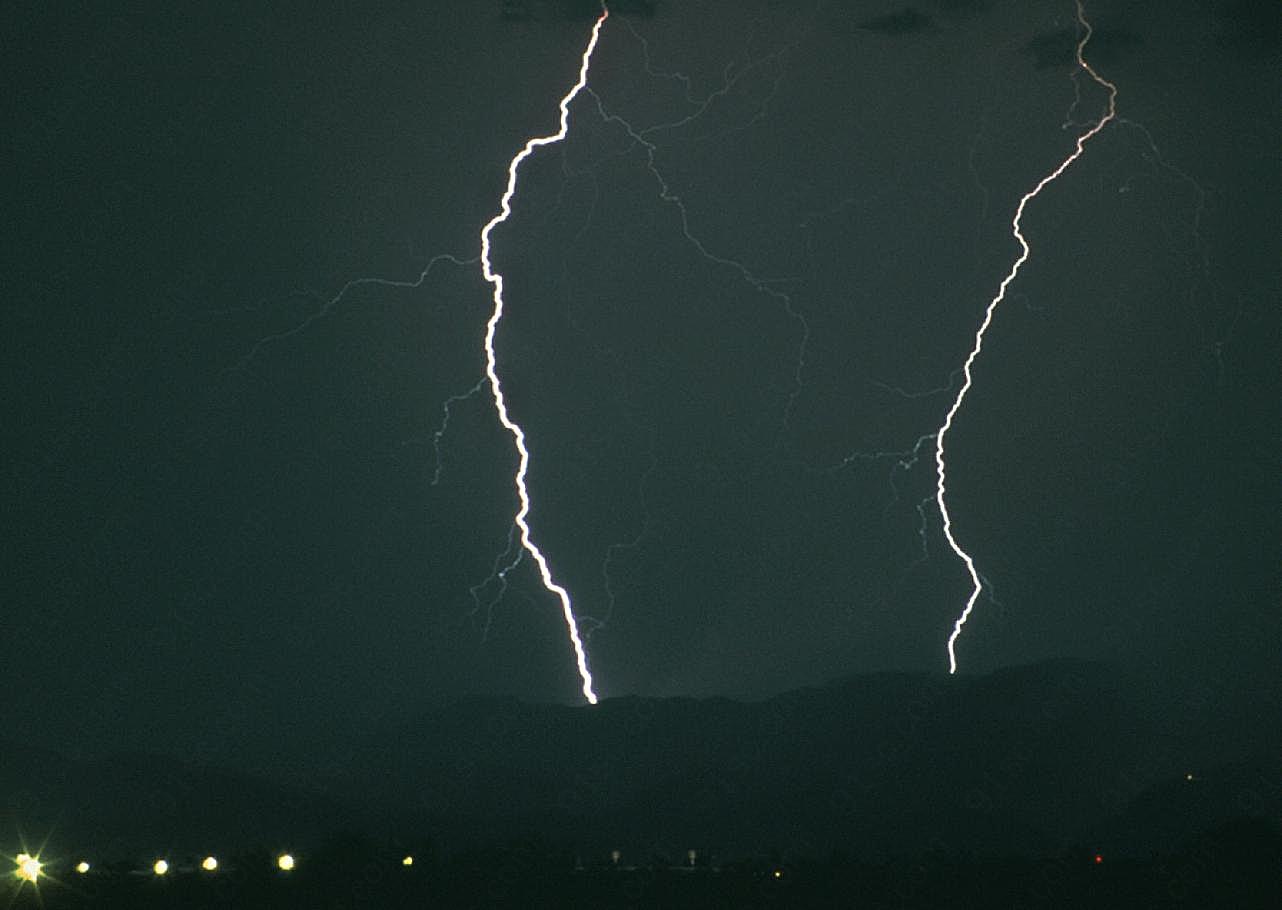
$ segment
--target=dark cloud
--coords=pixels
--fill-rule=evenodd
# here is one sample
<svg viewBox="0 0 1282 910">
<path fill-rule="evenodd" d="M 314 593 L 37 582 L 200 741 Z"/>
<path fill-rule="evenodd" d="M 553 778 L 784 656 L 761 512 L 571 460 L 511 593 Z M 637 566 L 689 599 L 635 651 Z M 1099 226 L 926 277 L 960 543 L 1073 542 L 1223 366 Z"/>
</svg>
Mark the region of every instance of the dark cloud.
<svg viewBox="0 0 1282 910">
<path fill-rule="evenodd" d="M 934 0 L 935 7 L 946 13 L 955 13 L 972 14 L 982 12 L 988 9 L 991 5 L 990 0 Z"/>
<path fill-rule="evenodd" d="M 931 17 L 911 7 L 899 11 L 865 19 L 856 24 L 856 28 L 866 31 L 892 36 L 899 36 L 921 32 L 931 25 L 933 21 Z"/>
<path fill-rule="evenodd" d="M 500 0 L 500 15 L 502 19 L 517 21 L 549 20 L 591 21 L 599 15 L 602 5 L 601 0 Z M 616 0 L 607 4 L 611 14 L 647 18 L 654 17 L 658 5 L 657 0 Z"/>
<path fill-rule="evenodd" d="M 650 17 L 654 16 L 658 7 L 657 0 L 615 0 L 608 4 L 611 13 L 631 16 Z"/>
<path fill-rule="evenodd" d="M 1037 69 L 1073 65 L 1076 46 L 1081 36 L 1075 29 L 1067 28 L 1035 35 L 1026 46 L 1026 50 L 1031 51 L 1035 58 L 1035 65 Z M 1094 62 L 1109 64 L 1130 55 L 1143 41 L 1137 33 L 1124 29 L 1096 28 L 1092 33 L 1087 50 L 1087 57 Z"/>
</svg>

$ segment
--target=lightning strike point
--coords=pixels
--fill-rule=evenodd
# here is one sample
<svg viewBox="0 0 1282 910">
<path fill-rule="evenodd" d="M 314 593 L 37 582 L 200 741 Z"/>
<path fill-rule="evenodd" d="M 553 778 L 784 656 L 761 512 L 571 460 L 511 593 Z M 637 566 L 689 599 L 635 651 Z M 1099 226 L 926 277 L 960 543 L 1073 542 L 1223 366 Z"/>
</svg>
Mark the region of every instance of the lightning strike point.
<svg viewBox="0 0 1282 910">
<path fill-rule="evenodd" d="M 982 349 L 984 337 L 993 319 L 996 309 L 1005 297 L 1008 288 L 1029 256 L 1031 249 L 1021 230 L 1021 221 L 1027 204 L 1083 154 L 1085 143 L 1098 134 L 1116 115 L 1117 86 L 1100 76 L 1085 60 L 1083 52 L 1092 35 L 1092 28 L 1085 16 L 1082 0 L 1076 0 L 1077 20 L 1084 30 L 1076 46 L 1076 60 L 1080 67 L 1100 86 L 1108 91 L 1107 111 L 1095 124 L 1077 137 L 1074 151 L 1021 198 L 1011 223 L 1013 235 L 1021 247 L 1021 252 L 1000 284 L 997 294 L 991 300 L 976 334 L 973 346 L 962 367 L 964 381 L 936 435 L 937 505 L 941 515 L 944 535 L 951 549 L 964 564 L 972 582 L 972 589 L 962 612 L 956 621 L 947 642 L 950 675 L 957 671 L 955 644 L 983 589 L 981 579 L 973 558 L 959 545 L 952 531 L 952 520 L 946 505 L 945 438 L 973 382 L 972 367 Z"/>
<path fill-rule="evenodd" d="M 592 54 L 597 44 L 601 28 L 608 16 L 608 10 L 603 6 L 582 57 L 578 80 L 559 103 L 560 125 L 557 132 L 546 136 L 531 138 L 509 163 L 507 187 L 500 200 L 500 211 L 484 227 L 481 233 L 481 260 L 483 277 L 493 288 L 493 310 L 485 333 L 486 372 L 492 391 L 497 414 L 501 423 L 512 435 L 519 457 L 519 463 L 514 482 L 520 503 L 515 519 L 523 547 L 535 561 L 545 588 L 559 599 L 581 679 L 583 695 L 591 705 L 598 702 L 569 592 L 554 580 L 547 559 L 533 541 L 528 519 L 532 506 L 526 483 L 530 459 L 523 429 L 509 415 L 498 372 L 494 342 L 496 331 L 504 310 L 503 275 L 494 270 L 490 259 L 491 235 L 494 229 L 508 219 L 512 212 L 511 204 L 516 192 L 519 165 L 539 148 L 561 142 L 569 132 L 569 103 L 585 88 Z"/>
</svg>

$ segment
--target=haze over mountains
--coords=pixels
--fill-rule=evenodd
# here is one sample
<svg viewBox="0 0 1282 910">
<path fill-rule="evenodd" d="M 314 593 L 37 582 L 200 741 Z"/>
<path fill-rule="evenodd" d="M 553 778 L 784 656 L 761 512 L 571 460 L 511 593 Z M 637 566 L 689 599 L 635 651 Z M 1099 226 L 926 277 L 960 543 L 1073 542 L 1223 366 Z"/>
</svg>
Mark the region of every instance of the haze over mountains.
<svg viewBox="0 0 1282 910">
<path fill-rule="evenodd" d="M 980 677 L 887 673 L 854 677 L 760 701 L 618 698 L 589 709 L 484 698 L 443 706 L 367 740 L 351 741 L 336 731 L 333 751 L 287 784 L 155 755 L 123 755 L 104 760 L 76 761 L 13 742 L 0 742 L 0 829 L 76 853 L 126 857 L 133 851 L 234 850 L 256 845 L 306 847 L 346 831 L 405 842 L 429 839 L 445 850 L 530 837 L 598 858 L 617 848 L 634 861 L 683 858 L 689 848 L 709 857 L 851 855 L 873 859 L 931 851 L 952 855 L 1030 855 L 1077 849 L 1140 856 L 1178 848 L 1200 833 L 1239 817 L 1282 818 L 1277 726 L 1266 723 L 1270 699 L 1260 698 L 1261 717 L 1217 719 L 1215 710 L 1161 711 L 1133 694 L 1115 672 L 1099 664 L 1059 661 L 1011 669 Z"/>
</svg>

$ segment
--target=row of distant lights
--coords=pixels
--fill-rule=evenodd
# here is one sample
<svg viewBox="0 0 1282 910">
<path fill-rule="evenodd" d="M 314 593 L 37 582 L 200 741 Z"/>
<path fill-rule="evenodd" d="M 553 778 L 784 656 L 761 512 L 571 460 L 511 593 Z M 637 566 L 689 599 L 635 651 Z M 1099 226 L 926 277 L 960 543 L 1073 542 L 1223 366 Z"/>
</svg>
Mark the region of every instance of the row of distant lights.
<svg viewBox="0 0 1282 910">
<path fill-rule="evenodd" d="M 23 881 L 35 884 L 43 874 L 44 865 L 38 858 L 27 853 L 21 853 L 15 858 L 16 866 L 15 875 Z M 284 872 L 292 872 L 296 867 L 296 861 L 293 855 L 286 853 L 277 856 L 276 863 L 278 869 Z M 152 867 L 153 874 L 159 878 L 168 874 L 171 867 L 166 859 L 161 858 L 156 860 Z M 209 855 L 202 860 L 200 866 L 204 872 L 213 873 L 219 869 L 219 863 L 216 857 Z M 91 871 L 91 863 L 82 859 L 74 868 L 77 873 L 83 875 Z M 399 863 L 406 868 L 414 865 L 413 855 L 405 855 Z M 688 853 L 688 861 L 692 867 L 697 859 L 697 852 L 691 849 Z M 611 853 L 612 862 L 617 865 L 622 857 L 620 851 L 616 850 Z M 779 879 L 783 878 L 783 870 L 776 869 L 771 872 L 772 878 Z M 1103 863 L 1103 855 L 1098 853 L 1093 856 L 1093 862 L 1098 865 Z M 1185 779 L 1189 781 L 1194 780 L 1193 774 L 1188 774 Z"/>
<path fill-rule="evenodd" d="M 15 858 L 16 866 L 15 875 L 21 880 L 35 885 L 44 873 L 44 865 L 39 858 L 28 853 L 21 853 Z M 296 867 L 296 861 L 293 855 L 284 852 L 276 858 L 277 868 L 283 872 L 292 872 Z M 171 868 L 166 858 L 156 859 L 152 867 L 153 874 L 158 877 L 167 875 Z M 209 855 L 200 862 L 200 869 L 211 874 L 219 869 L 219 863 L 216 857 Z M 81 875 L 88 874 L 92 868 L 91 863 L 82 859 L 75 867 L 75 871 Z M 401 866 L 411 867 L 414 862 L 413 856 L 407 855 L 401 859 Z"/>
</svg>

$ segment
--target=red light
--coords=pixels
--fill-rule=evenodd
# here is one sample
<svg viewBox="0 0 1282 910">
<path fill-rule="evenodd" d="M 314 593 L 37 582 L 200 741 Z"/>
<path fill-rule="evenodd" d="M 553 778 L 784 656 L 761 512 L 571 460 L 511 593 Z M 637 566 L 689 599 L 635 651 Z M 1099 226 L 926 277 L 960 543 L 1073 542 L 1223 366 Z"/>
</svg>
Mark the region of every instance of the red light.
<svg viewBox="0 0 1282 910">
<path fill-rule="evenodd" d="M 1094 863 L 1098 865 L 1098 864 L 1102 864 L 1103 860 L 1103 855 L 1097 853 L 1094 857 Z"/>
</svg>

